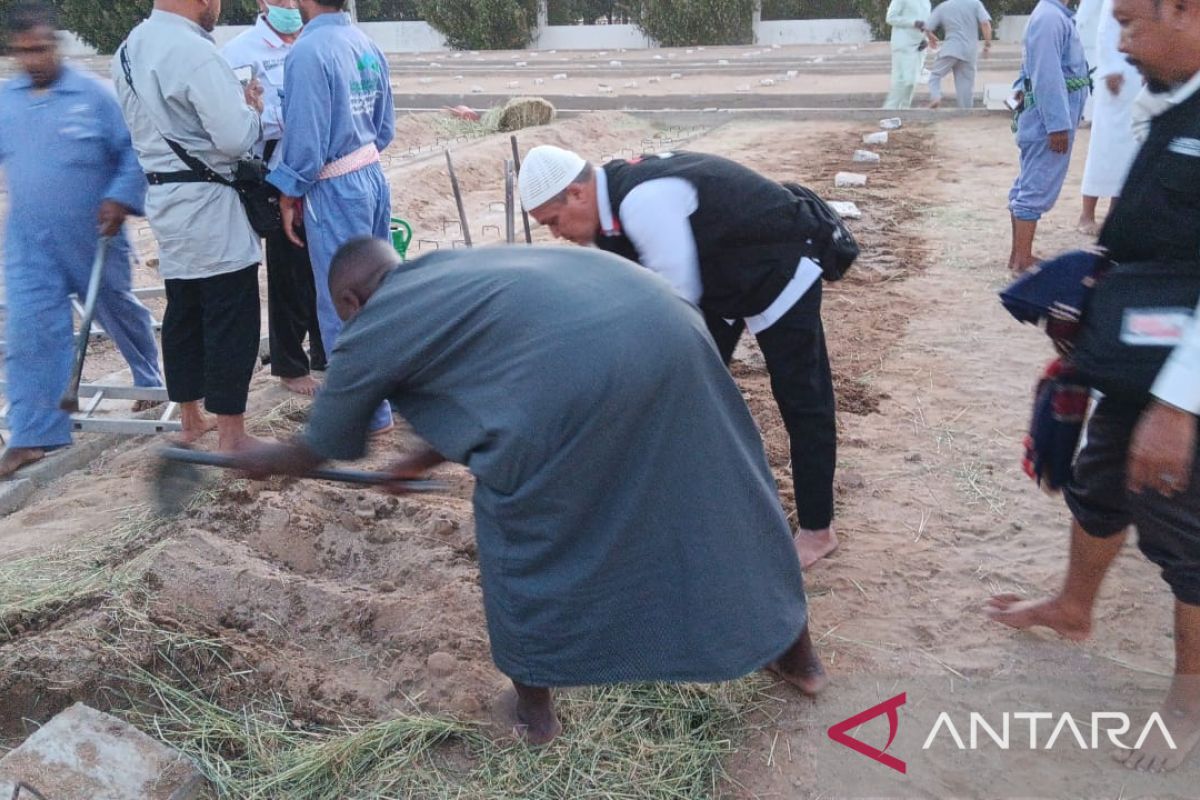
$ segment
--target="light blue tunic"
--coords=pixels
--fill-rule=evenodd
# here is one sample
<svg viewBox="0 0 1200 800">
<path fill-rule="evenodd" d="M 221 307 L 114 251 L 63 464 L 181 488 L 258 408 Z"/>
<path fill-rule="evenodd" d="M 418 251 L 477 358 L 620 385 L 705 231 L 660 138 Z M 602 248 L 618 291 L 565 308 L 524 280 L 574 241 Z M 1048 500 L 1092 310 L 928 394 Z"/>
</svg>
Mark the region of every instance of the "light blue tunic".
<svg viewBox="0 0 1200 800">
<path fill-rule="evenodd" d="M 97 212 L 103 199 L 114 200 L 137 214 L 143 213 L 146 185 L 113 91 L 90 76 L 65 65 L 58 80 L 44 92 L 35 91 L 28 76 L 15 77 L 0 88 L 0 160 L 6 173 L 11 202 L 4 253 L 7 312 L 6 353 L 7 390 L 12 447 L 51 447 L 70 444 L 70 419 L 57 406 L 69 380 L 73 349 L 73 320 L 68 294 L 84 296 L 98 243 Z M 132 295 L 128 240 L 122 230 L 109 244 L 97 305 L 97 321 L 112 338 L 131 367 L 136 386 L 162 386 L 150 312 Z"/>
<path fill-rule="evenodd" d="M 395 117 L 387 63 L 380 49 L 343 14 L 322 14 L 308 23 L 285 62 L 283 103 L 284 135 L 280 148 L 282 160 L 267 178 L 286 195 L 304 198 L 306 235 L 317 291 L 317 314 L 323 341 L 332 348 L 342 327 L 328 289 L 329 268 L 336 250 L 351 239 L 369 235 L 388 240 L 391 211 L 388 182 L 378 164 L 329 180 L 316 179 L 323 167 L 372 143 L 382 152 L 394 139 Z M 372 429 L 383 428 L 392 421 L 385 403 L 372 419 Z"/>
<path fill-rule="evenodd" d="M 1066 82 L 1069 78 L 1086 79 L 1088 67 L 1072 12 L 1059 0 L 1040 0 L 1029 20 L 1023 43 L 1023 65 L 1018 87 L 1029 85 L 1032 90 L 1032 104 L 1027 90 L 1026 109 L 1018 119 L 1016 138 L 1021 151 L 1020 172 L 1010 192 L 1009 207 L 1015 218 L 1022 220 L 1036 220 L 1053 207 L 1061 190 L 1070 162 L 1070 146 L 1066 153 L 1053 153 L 1048 146 L 1048 133 L 1067 131 L 1071 147 L 1089 94 L 1087 89 L 1068 90 Z"/>
</svg>

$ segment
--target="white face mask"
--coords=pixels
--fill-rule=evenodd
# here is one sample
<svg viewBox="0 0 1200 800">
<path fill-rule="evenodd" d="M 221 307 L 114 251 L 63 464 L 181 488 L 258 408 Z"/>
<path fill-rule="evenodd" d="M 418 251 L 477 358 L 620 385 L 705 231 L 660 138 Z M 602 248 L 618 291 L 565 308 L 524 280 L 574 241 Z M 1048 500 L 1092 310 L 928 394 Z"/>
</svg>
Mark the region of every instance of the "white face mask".
<svg viewBox="0 0 1200 800">
<path fill-rule="evenodd" d="M 299 32 L 303 26 L 303 21 L 299 9 L 287 9 L 269 4 L 267 14 L 267 20 L 271 27 L 280 33 L 287 35 Z"/>
</svg>

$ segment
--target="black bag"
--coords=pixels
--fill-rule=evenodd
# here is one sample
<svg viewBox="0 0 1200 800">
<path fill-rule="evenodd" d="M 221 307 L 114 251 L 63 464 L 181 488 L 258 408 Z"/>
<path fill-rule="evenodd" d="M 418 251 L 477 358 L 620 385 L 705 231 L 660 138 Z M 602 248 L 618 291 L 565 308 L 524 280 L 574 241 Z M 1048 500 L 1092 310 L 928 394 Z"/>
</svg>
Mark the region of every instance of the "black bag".
<svg viewBox="0 0 1200 800">
<path fill-rule="evenodd" d="M 1132 403 L 1144 403 L 1149 397 L 1152 384 L 1170 354 L 1189 328 L 1200 294 L 1200 261 L 1115 263 L 1099 280 L 1090 295 L 1082 317 L 1082 327 L 1071 361 L 1083 382 L 1117 400 Z"/>
<path fill-rule="evenodd" d="M 823 280 L 831 282 L 840 280 L 860 254 L 860 249 L 852 234 L 840 216 L 818 195 L 808 188 L 795 183 L 785 183 L 784 186 L 804 204 L 806 210 L 814 217 L 818 224 L 818 233 L 812 237 L 812 257 L 821 267 Z"/>
</svg>

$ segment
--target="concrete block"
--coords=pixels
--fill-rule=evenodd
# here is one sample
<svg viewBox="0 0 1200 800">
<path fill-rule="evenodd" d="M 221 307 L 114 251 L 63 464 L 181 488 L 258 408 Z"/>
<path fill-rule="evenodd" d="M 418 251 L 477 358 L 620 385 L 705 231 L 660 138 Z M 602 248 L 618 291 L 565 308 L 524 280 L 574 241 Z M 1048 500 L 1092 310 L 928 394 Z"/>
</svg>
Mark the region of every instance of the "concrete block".
<svg viewBox="0 0 1200 800">
<path fill-rule="evenodd" d="M 829 205 L 842 219 L 861 219 L 862 213 L 855 203 L 848 201 L 829 201 Z"/>
<path fill-rule="evenodd" d="M 37 489 L 36 484 L 30 479 L 16 479 L 0 483 L 0 516 L 11 514 L 24 506 Z"/>
<path fill-rule="evenodd" d="M 81 704 L 76 704 L 55 717 L 16 749 L 0 760 L 0 797 L 11 798 L 18 783 L 25 783 L 50 800 L 192 800 L 201 796 L 206 781 L 191 760 L 118 719 Z"/>
<path fill-rule="evenodd" d="M 902 127 L 902 119 L 893 117 L 880 120 L 879 125 L 883 130 L 894 130 Z"/>
<path fill-rule="evenodd" d="M 867 176 L 858 173 L 842 172 L 838 172 L 835 176 L 835 187 L 842 188 L 866 186 L 867 181 Z"/>
<path fill-rule="evenodd" d="M 886 144 L 888 141 L 888 133 L 885 131 L 881 131 L 863 135 L 862 140 L 864 144 L 875 145 Z"/>
<path fill-rule="evenodd" d="M 866 150 L 856 150 L 853 154 L 852 161 L 862 163 L 878 163 L 881 161 L 879 154 Z"/>
</svg>

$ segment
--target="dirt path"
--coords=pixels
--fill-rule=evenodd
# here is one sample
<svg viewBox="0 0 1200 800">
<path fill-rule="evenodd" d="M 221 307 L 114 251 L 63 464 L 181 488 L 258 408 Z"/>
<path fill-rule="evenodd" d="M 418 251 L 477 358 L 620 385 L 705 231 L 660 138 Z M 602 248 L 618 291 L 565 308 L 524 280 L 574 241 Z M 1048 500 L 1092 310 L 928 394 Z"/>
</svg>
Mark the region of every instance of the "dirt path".
<svg viewBox="0 0 1200 800">
<path fill-rule="evenodd" d="M 1173 662 L 1169 594 L 1153 569 L 1130 544 L 1119 559 L 1102 594 L 1095 632 L 1089 642 L 1073 645 L 1046 633 L 1017 633 L 982 617 L 981 601 L 999 590 L 1031 595 L 1056 587 L 1065 566 L 1067 513 L 1060 500 L 1042 496 L 1018 469 L 1019 442 L 1026 425 L 1032 381 L 1052 352 L 1042 333 L 1018 326 L 1001 308 L 994 293 L 1005 284 L 1008 227 L 1005 194 L 1015 172 L 1016 154 L 1003 117 L 952 121 L 921 132 L 933 139 L 938 161 L 908 186 L 912 201 L 921 205 L 913 232 L 929 249 L 924 273 L 889 289 L 902 311 L 892 346 L 861 377 L 882 400 L 877 415 L 841 415 L 839 521 L 842 549 L 807 574 L 814 634 L 835 678 L 826 696 L 815 702 L 789 700 L 735 761 L 736 797 L 838 797 L 864 779 L 862 790 L 935 797 L 1032 795 L 1041 796 L 1122 796 L 1129 774 L 1102 754 L 1048 755 L 1042 759 L 926 762 L 903 778 L 829 740 L 825 730 L 841 719 L 907 689 L 910 703 L 939 701 L 934 687 L 956 688 L 964 708 L 980 708 L 1002 686 L 1021 688 L 1012 712 L 1035 706 L 1063 710 L 1063 684 L 1094 682 L 1112 697 L 1119 686 L 1138 698 L 1130 707 L 1149 713 L 1156 705 L 1161 680 L 1142 671 L 1169 673 Z M 1042 224 L 1038 251 L 1048 255 L 1085 244 L 1074 230 L 1085 133 L 1061 202 Z M 893 751 L 912 762 L 929 727 L 914 741 L 903 726 Z M 844 315 L 829 327 L 835 355 L 840 338 L 856 336 L 857 320 Z M 888 729 L 881 720 L 859 731 L 864 740 L 882 748 Z M 1170 785 L 1128 782 L 1129 789 L 1170 789 Z M 1019 766 L 1040 777 L 1020 776 Z"/>
</svg>

